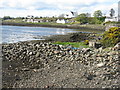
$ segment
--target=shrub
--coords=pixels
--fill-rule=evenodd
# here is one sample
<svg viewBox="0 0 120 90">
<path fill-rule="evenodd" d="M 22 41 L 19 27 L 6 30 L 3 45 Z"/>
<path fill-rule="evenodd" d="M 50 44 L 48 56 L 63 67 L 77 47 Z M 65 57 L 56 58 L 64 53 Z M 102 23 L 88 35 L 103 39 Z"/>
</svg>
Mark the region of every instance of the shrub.
<svg viewBox="0 0 120 90">
<path fill-rule="evenodd" d="M 84 42 L 86 46 L 87 45 L 89 44 L 89 40 L 85 40 Z"/>
<path fill-rule="evenodd" d="M 120 42 L 120 28 L 118 27 L 114 27 L 110 28 L 107 32 L 106 30 L 102 36 L 101 42 L 103 46 L 108 47 L 113 46 L 119 42 Z"/>
</svg>

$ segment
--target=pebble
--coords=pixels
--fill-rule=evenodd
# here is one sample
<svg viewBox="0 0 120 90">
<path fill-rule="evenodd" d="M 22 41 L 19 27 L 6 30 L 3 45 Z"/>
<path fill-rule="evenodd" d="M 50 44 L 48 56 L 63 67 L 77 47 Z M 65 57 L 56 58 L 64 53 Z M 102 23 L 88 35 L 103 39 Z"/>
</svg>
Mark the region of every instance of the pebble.
<svg viewBox="0 0 120 90">
<path fill-rule="evenodd" d="M 97 67 L 101 67 L 105 65 L 104 63 L 99 63 L 98 62 Z"/>
<path fill-rule="evenodd" d="M 36 57 L 39 57 L 40 53 L 38 51 L 36 54 Z"/>
<path fill-rule="evenodd" d="M 108 51 L 105 51 L 103 48 L 95 49 L 86 48 L 74 50 L 75 49 L 71 49 L 71 46 L 69 46 L 55 45 L 50 43 L 44 42 L 45 43 L 42 42 L 38 43 L 29 43 L 31 44 L 25 43 L 18 43 L 10 45 L 8 44 L 3 45 L 2 51 L 3 53 L 3 61 L 9 61 L 13 62 L 14 61 L 19 64 L 15 66 L 16 72 L 19 72 L 21 68 L 21 71 L 34 71 L 35 74 L 38 70 L 45 68 L 44 69 L 44 73 L 53 70 L 51 69 L 58 71 L 63 70 L 61 74 L 65 73 L 64 72 L 68 73 L 67 76 L 68 76 L 70 81 L 71 77 L 74 81 L 72 74 L 69 78 L 69 76 L 70 72 L 67 72 L 65 71 L 68 70 L 72 72 L 70 73 L 77 73 L 76 75 L 79 75 L 75 78 L 78 78 L 77 82 L 78 80 L 79 82 L 79 77 L 83 77 L 78 73 L 85 74 L 84 73 L 86 70 L 93 73 L 91 74 L 86 73 L 85 76 L 87 80 L 84 81 L 84 83 L 91 83 L 90 80 L 92 81 L 95 80 L 98 82 L 102 77 L 102 80 L 107 82 L 107 80 L 108 80 L 106 75 L 110 76 L 109 77 L 113 77 L 113 75 L 119 77 L 118 68 L 119 62 L 118 53 L 119 55 L 118 51 L 111 51 L 111 49 L 108 49 Z M 106 84 L 105 88 L 106 87 L 111 87 L 113 86 L 109 85 Z M 115 81 L 110 78 L 109 79 L 109 81 L 113 82 Z M 14 66 L 10 65 L 10 70 L 14 68 L 12 67 Z M 18 67 L 20 63 L 21 67 L 19 69 Z M 102 86 L 101 82 L 99 83 L 95 83 L 98 84 L 96 85 L 101 84 Z M 61 78 L 65 77 L 65 75 L 64 74 Z M 77 86 L 78 85 L 80 84 L 75 82 Z M 31 69 L 31 67 L 35 67 L 32 70 Z M 56 72 L 54 73 L 59 73 L 60 75 L 60 72 Z M 44 86 L 47 88 L 50 86 Z M 17 55 L 14 54 L 16 53 Z M 43 73 L 42 71 L 41 73 Z M 57 77 L 56 75 L 55 77 Z M 83 78 L 82 80 L 84 80 Z M 50 68 L 47 68 L 48 67 Z"/>
</svg>

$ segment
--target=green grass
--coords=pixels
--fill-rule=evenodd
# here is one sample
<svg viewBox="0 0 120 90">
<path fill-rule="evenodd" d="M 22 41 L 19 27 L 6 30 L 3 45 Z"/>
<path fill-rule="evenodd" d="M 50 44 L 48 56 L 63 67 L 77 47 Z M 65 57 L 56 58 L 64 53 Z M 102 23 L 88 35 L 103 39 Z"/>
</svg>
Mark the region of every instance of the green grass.
<svg viewBox="0 0 120 90">
<path fill-rule="evenodd" d="M 81 48 L 88 48 L 90 46 L 84 44 L 86 43 L 83 42 L 58 42 L 58 41 L 52 44 L 57 44 L 67 46 L 65 45 L 70 45 L 77 48 L 83 47 Z"/>
</svg>

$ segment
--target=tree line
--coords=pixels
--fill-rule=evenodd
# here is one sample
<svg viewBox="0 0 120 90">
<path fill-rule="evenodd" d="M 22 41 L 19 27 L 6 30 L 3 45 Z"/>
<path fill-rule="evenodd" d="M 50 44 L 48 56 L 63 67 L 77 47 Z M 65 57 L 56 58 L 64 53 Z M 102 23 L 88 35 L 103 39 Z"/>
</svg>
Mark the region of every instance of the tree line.
<svg viewBox="0 0 120 90">
<path fill-rule="evenodd" d="M 104 16 L 101 10 L 98 10 L 93 13 L 93 17 L 90 16 L 89 13 L 82 13 L 78 15 L 78 16 L 73 19 L 74 21 L 79 23 L 82 24 L 88 24 L 86 23 L 93 24 L 100 24 L 104 22 L 106 17 L 105 14 Z M 40 18 L 45 19 L 46 19 L 50 21 L 54 21 L 58 19 L 67 19 L 69 18 L 65 18 L 63 14 L 62 14 L 58 17 L 53 17 L 55 16 L 51 17 L 40 17 L 42 16 L 38 17 L 33 17 L 36 19 L 42 19 Z M 5 16 L 1 19 L 5 20 L 12 19 L 26 19 L 26 17 L 16 17 L 16 18 L 8 16 Z M 113 17 L 115 14 L 115 10 L 112 8 L 110 11 L 110 17 Z"/>
<path fill-rule="evenodd" d="M 88 14 L 89 13 L 82 13 L 75 18 L 75 20 L 81 23 L 82 24 L 87 24 L 85 23 L 94 24 L 100 24 L 104 22 L 106 17 L 105 14 L 104 16 L 101 10 L 98 10 L 93 13 L 93 17 L 89 17 Z M 110 17 L 113 17 L 115 14 L 115 10 L 112 8 L 110 11 Z"/>
</svg>

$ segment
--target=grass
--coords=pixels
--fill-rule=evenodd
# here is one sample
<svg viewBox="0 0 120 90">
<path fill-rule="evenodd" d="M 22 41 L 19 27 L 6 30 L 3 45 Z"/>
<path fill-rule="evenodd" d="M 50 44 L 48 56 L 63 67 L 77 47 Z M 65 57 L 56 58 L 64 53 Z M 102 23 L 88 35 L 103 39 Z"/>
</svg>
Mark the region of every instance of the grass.
<svg viewBox="0 0 120 90">
<path fill-rule="evenodd" d="M 58 41 L 52 44 L 57 44 L 67 46 L 65 45 L 70 45 L 77 48 L 83 47 L 81 48 L 88 48 L 90 46 L 84 44 L 86 43 L 83 42 L 58 42 Z"/>
</svg>

